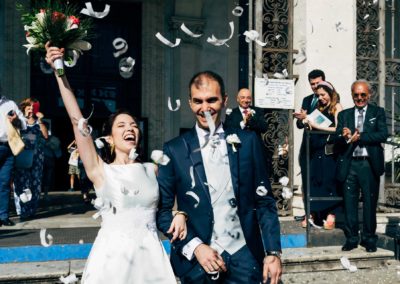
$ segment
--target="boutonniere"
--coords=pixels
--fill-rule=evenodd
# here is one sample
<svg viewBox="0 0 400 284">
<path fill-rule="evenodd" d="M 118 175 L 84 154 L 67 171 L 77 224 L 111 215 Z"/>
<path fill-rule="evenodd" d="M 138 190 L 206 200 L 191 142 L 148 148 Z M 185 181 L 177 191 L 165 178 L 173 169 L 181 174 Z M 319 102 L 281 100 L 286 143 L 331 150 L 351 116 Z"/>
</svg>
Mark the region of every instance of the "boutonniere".
<svg viewBox="0 0 400 284">
<path fill-rule="evenodd" d="M 233 152 L 237 152 L 236 146 L 241 143 L 241 142 L 238 136 L 236 135 L 238 134 L 231 134 L 226 137 L 227 144 L 228 143 L 232 145 Z"/>
<path fill-rule="evenodd" d="M 250 113 L 252 117 L 253 116 L 257 113 L 256 112 L 254 109 L 250 109 Z"/>
<path fill-rule="evenodd" d="M 230 115 L 232 113 L 232 109 L 231 108 L 227 108 L 226 111 L 226 115 Z"/>
</svg>

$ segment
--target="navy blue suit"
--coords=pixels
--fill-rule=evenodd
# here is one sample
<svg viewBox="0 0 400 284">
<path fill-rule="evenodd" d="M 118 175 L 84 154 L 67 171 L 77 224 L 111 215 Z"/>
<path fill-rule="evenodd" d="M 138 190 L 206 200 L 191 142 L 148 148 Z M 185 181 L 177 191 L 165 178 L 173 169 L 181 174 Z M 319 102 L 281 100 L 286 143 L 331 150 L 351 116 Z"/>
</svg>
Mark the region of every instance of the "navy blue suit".
<svg viewBox="0 0 400 284">
<path fill-rule="evenodd" d="M 159 209 L 157 215 L 157 226 L 165 234 L 170 226 L 172 219 L 171 211 L 177 197 L 177 208 L 188 213 L 189 217 L 187 222 L 188 234 L 185 240 L 173 242 L 171 253 L 171 261 L 175 274 L 180 277 L 187 272 L 197 264 L 196 258 L 190 261 L 181 252 L 183 247 L 194 238 L 198 237 L 206 244 L 210 244 L 212 234 L 214 219 L 209 190 L 205 184 L 207 181 L 199 143 L 196 130 L 194 128 L 164 145 L 164 153 L 172 160 L 165 166 L 160 166 L 158 178 L 160 193 Z M 255 133 L 236 129 L 225 130 L 225 136 L 235 132 L 241 141 L 236 147 L 238 152 L 234 152 L 231 145 L 227 143 L 233 189 L 237 204 L 238 214 L 248 248 L 261 267 L 266 251 L 281 251 L 280 238 L 280 229 L 275 201 L 273 197 L 264 159 L 260 159 L 262 152 L 261 144 Z M 264 185 L 268 192 L 265 196 L 256 195 L 256 188 L 260 185 Z M 192 181 L 190 174 L 190 166 L 194 171 L 195 187 L 191 188 Z M 194 199 L 190 192 L 195 193 L 199 198 L 199 203 Z"/>
<path fill-rule="evenodd" d="M 260 135 L 268 130 L 268 126 L 265 120 L 264 115 L 264 109 L 252 106 L 251 105 L 250 109 L 253 109 L 255 112 L 248 122 L 248 123 L 244 129 L 249 130 L 255 131 L 256 133 Z M 240 107 L 237 107 L 233 109 L 231 114 L 227 115 L 226 116 L 225 120 L 224 125 L 227 128 L 241 128 L 240 123 L 242 120 L 243 122 L 243 116 L 239 108 Z"/>
<path fill-rule="evenodd" d="M 345 212 L 345 227 L 344 231 L 346 236 L 347 242 L 354 245 L 358 243 L 359 239 L 358 208 L 359 192 L 361 187 L 363 198 L 363 228 L 361 244 L 375 246 L 377 239 L 376 232 L 376 209 L 379 191 L 379 183 L 380 177 L 384 172 L 384 153 L 381 143 L 385 142 L 388 136 L 388 132 L 386 124 L 386 116 L 383 108 L 368 103 L 363 125 L 363 132 L 360 133 L 360 140 L 354 143 L 347 144 L 345 139 L 342 135 L 343 128 L 346 127 L 350 129 L 353 134 L 355 131 L 355 107 L 344 110 L 338 114 L 338 123 L 336 131 L 336 137 L 335 146 L 336 150 L 339 154 L 337 165 L 337 174 L 336 178 L 342 183 L 344 196 Z M 364 160 L 359 160 L 353 156 L 354 149 L 359 145 L 366 148 L 368 154 L 368 158 Z"/>
</svg>

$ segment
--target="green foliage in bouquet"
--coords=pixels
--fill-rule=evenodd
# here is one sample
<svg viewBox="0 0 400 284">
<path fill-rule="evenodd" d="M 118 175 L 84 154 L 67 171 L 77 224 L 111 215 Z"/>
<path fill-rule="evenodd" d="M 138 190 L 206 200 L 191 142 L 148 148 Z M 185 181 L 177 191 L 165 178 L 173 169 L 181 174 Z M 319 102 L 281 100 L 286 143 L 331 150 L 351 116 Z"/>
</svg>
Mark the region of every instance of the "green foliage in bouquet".
<svg viewBox="0 0 400 284">
<path fill-rule="evenodd" d="M 45 45 L 49 40 L 51 45 L 61 48 L 65 48 L 66 52 L 66 58 L 67 62 L 75 62 L 82 52 L 91 48 L 90 42 L 85 41 L 92 37 L 91 31 L 93 24 L 91 18 L 84 17 L 80 18 L 77 5 L 64 3 L 61 1 L 48 0 L 46 1 L 32 1 L 32 7 L 28 10 L 21 4 L 17 4 L 17 9 L 22 12 L 21 17 L 28 43 L 24 45 L 27 49 L 28 55 L 31 50 L 45 52 Z"/>
</svg>

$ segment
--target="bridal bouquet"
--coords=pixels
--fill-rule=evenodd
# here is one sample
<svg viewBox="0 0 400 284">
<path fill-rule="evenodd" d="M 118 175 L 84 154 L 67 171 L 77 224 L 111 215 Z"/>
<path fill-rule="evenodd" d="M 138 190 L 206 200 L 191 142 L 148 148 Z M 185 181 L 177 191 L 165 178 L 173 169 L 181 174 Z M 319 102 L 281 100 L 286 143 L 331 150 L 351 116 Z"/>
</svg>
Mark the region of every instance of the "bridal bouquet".
<svg viewBox="0 0 400 284">
<path fill-rule="evenodd" d="M 27 48 L 28 55 L 31 50 L 45 52 L 45 45 L 49 40 L 51 45 L 61 48 L 65 48 L 65 65 L 71 67 L 75 65 L 77 60 L 82 52 L 91 49 L 91 44 L 86 41 L 90 36 L 90 31 L 92 27 L 92 22 L 90 18 L 82 19 L 78 17 L 78 10 L 75 5 L 64 4 L 60 1 L 49 0 L 45 1 L 34 1 L 30 11 L 24 13 L 24 8 L 21 4 L 17 4 L 17 9 L 23 12 L 21 18 L 26 34 L 26 39 L 28 43 L 23 46 Z M 63 60 L 59 59 L 54 62 L 59 77 L 64 75 L 64 67 Z"/>
</svg>

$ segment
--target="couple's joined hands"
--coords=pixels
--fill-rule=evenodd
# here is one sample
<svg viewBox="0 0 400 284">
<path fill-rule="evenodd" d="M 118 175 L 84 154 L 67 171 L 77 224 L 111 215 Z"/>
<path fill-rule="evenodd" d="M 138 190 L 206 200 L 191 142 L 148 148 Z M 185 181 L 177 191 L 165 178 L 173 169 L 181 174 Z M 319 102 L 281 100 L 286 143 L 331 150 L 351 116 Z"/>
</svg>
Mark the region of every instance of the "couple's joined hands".
<svg viewBox="0 0 400 284">
<path fill-rule="evenodd" d="M 215 250 L 209 246 L 205 244 L 201 244 L 197 246 L 194 252 L 198 262 L 207 273 L 220 272 L 226 272 L 227 270 L 225 263 L 221 255 Z M 281 262 L 279 258 L 275 256 L 267 256 L 264 258 L 263 271 L 263 283 L 267 283 L 266 282 L 269 276 L 270 280 L 270 284 L 278 284 L 280 277 L 282 273 Z"/>
</svg>

